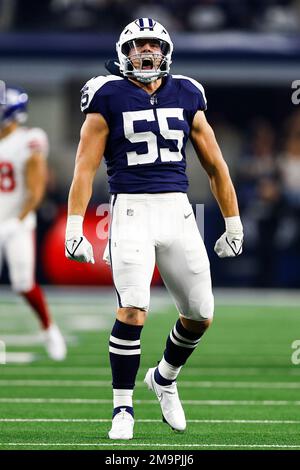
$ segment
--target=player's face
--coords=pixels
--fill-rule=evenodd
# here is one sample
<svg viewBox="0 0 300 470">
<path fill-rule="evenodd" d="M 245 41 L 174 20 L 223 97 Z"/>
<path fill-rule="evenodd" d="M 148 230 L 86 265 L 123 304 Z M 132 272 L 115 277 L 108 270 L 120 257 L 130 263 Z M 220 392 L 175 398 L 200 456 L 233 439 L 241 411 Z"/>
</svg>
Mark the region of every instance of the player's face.
<svg viewBox="0 0 300 470">
<path fill-rule="evenodd" d="M 128 56 L 132 64 L 135 69 L 146 70 L 158 69 L 161 63 L 162 57 L 162 53 L 161 44 L 159 40 L 153 39 L 138 39 L 133 41 L 129 50 Z"/>
</svg>

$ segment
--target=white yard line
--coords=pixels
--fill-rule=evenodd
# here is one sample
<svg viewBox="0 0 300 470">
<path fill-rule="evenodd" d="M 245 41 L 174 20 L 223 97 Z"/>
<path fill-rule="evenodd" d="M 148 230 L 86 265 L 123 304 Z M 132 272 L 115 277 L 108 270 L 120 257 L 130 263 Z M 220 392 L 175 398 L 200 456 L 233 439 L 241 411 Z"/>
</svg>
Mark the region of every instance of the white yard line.
<svg viewBox="0 0 300 470">
<path fill-rule="evenodd" d="M 6 443 L 4 442 L 0 442 L 0 446 L 6 446 L 13 447 L 17 446 L 34 447 L 38 446 L 45 447 L 115 447 L 165 447 L 166 449 L 175 447 L 180 448 L 196 448 L 211 447 L 234 448 L 284 448 L 289 449 L 296 448 L 300 448 L 300 443 L 296 445 L 280 444 L 218 444 L 211 443 L 185 444 L 181 443 L 175 444 L 165 443 L 136 443 L 132 442 L 120 443 L 113 442 L 113 443 L 66 443 L 52 443 L 46 442 L 42 443 L 40 442 L 36 443 L 32 442 L 28 443 L 24 442 L 16 442 L 18 443 L 10 442 Z"/>
<path fill-rule="evenodd" d="M 182 372 L 182 376 L 192 377 L 196 377 L 198 378 L 204 375 L 221 376 L 236 376 L 234 375 L 243 376 L 261 376 L 271 375 L 296 376 L 300 375 L 300 369 L 294 368 L 287 369 L 286 367 L 278 368 L 244 368 L 234 367 L 230 368 L 226 367 L 208 367 L 206 368 L 188 368 Z M 55 367 L 46 365 L 42 367 L 39 366 L 27 368 L 22 365 L 15 365 L 12 367 L 6 368 L 2 366 L 1 373 L 3 372 L 6 376 L 26 374 L 33 376 L 34 375 L 47 375 L 51 374 L 56 375 L 85 375 L 111 375 L 111 369 L 107 367 L 71 367 L 59 366 Z M 141 368 L 140 372 L 146 372 L 147 368 Z"/>
<path fill-rule="evenodd" d="M 111 422 L 111 419 L 103 419 L 73 418 L 0 418 L 0 422 L 15 423 L 104 423 Z M 248 420 L 236 419 L 232 420 L 228 419 L 191 419 L 186 421 L 189 423 L 204 424 L 263 424 L 267 425 L 280 424 L 300 424 L 300 420 Z M 135 422 L 138 423 L 160 423 L 163 421 L 160 419 L 136 419 Z"/>
<path fill-rule="evenodd" d="M 34 362 L 38 357 L 36 354 L 28 352 L 6 352 L 5 358 L 6 362 L 6 364 L 16 364 L 14 363 L 21 364 L 30 364 Z M 2 371 L 7 369 L 1 368 L 1 373 Z"/>
<path fill-rule="evenodd" d="M 247 381 L 243 382 L 227 381 L 180 381 L 179 384 L 180 388 L 229 388 L 240 389 L 238 388 L 247 389 L 300 389 L 300 382 L 255 382 Z M 45 380 L 25 379 L 19 380 L 11 379 L 2 379 L 0 382 L 0 386 L 13 387 L 26 387 L 30 386 L 47 387 L 107 387 L 111 386 L 111 380 Z M 142 386 L 143 382 L 139 381 L 136 385 Z"/>
<path fill-rule="evenodd" d="M 23 366 L 15 366 L 7 368 L 3 367 L 0 371 L 2 373 L 6 376 L 23 375 L 28 375 L 32 376 L 37 375 L 63 375 L 76 375 L 74 376 L 82 375 L 86 376 L 90 375 L 94 376 L 107 375 L 111 375 L 111 368 L 89 367 L 61 367 L 59 366 L 55 367 L 46 365 L 42 367 L 33 367 L 27 368 Z"/>
<path fill-rule="evenodd" d="M 0 380 L 0 386 L 13 387 L 30 387 L 34 386 L 43 387 L 99 387 L 106 387 L 111 386 L 111 381 L 91 380 L 84 380 L 80 381 L 72 380 Z"/>
<path fill-rule="evenodd" d="M 194 406 L 300 406 L 300 400 L 251 400 L 181 400 L 182 404 Z M 7 403 L 22 404 L 85 404 L 94 405 L 109 404 L 113 403 L 111 399 L 101 399 L 79 398 L 8 398 L 0 398 L 0 403 L 9 404 Z M 158 400 L 143 400 L 138 399 L 134 400 L 135 405 L 156 404 Z"/>
</svg>

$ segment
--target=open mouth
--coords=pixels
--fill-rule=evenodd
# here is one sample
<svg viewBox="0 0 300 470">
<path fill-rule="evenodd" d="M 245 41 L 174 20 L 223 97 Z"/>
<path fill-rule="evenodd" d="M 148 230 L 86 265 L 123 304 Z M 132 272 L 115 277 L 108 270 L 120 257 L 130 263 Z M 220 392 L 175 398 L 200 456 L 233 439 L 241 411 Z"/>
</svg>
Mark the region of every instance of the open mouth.
<svg viewBox="0 0 300 470">
<path fill-rule="evenodd" d="M 153 68 L 153 60 L 150 58 L 146 58 L 142 60 L 142 70 L 152 70 Z"/>
</svg>

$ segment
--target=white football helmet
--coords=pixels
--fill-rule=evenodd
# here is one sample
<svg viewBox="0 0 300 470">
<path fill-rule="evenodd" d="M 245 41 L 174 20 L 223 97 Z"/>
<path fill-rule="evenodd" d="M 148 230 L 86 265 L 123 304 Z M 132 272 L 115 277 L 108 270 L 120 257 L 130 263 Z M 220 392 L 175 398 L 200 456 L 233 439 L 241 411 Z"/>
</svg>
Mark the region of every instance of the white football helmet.
<svg viewBox="0 0 300 470">
<path fill-rule="evenodd" d="M 173 44 L 167 30 L 158 22 L 150 18 L 139 18 L 127 25 L 122 32 L 116 46 L 119 62 L 120 73 L 127 77 L 133 77 L 144 83 L 148 83 L 156 80 L 156 79 L 169 73 L 173 48 Z M 155 52 L 146 51 L 142 52 L 137 52 L 137 41 L 143 39 L 151 41 L 159 46 Z"/>
</svg>

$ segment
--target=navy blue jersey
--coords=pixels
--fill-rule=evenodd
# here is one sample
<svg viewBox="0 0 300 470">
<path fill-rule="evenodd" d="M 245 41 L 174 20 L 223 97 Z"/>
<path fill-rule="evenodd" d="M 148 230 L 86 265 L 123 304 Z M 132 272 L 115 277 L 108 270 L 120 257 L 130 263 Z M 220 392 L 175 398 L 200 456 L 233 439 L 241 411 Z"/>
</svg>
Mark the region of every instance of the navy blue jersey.
<svg viewBox="0 0 300 470">
<path fill-rule="evenodd" d="M 111 75 L 96 77 L 88 81 L 82 90 L 81 108 L 84 113 L 99 113 L 105 118 L 110 130 L 104 155 L 107 166 L 108 180 L 111 193 L 149 193 L 172 192 L 186 192 L 188 185 L 186 173 L 186 163 L 185 148 L 194 116 L 197 111 L 206 109 L 206 100 L 203 88 L 198 82 L 190 78 L 178 75 L 170 75 L 164 78 L 161 87 L 151 95 L 127 79 L 117 76 Z"/>
</svg>

